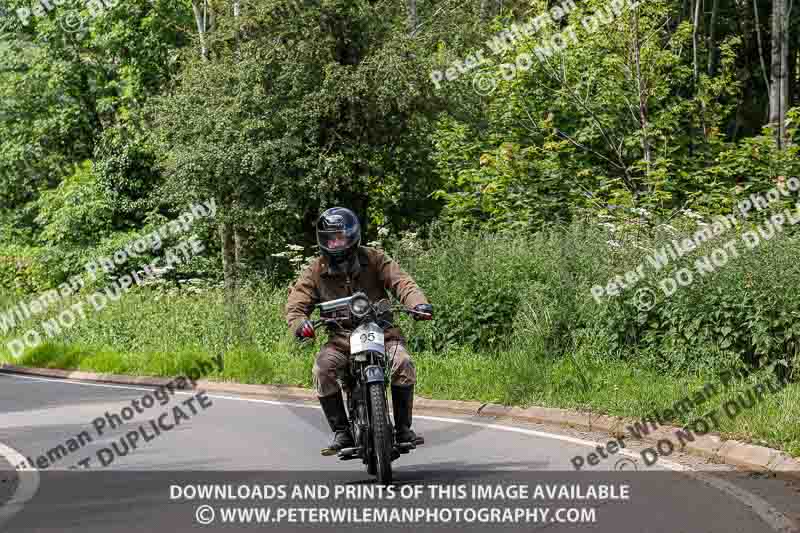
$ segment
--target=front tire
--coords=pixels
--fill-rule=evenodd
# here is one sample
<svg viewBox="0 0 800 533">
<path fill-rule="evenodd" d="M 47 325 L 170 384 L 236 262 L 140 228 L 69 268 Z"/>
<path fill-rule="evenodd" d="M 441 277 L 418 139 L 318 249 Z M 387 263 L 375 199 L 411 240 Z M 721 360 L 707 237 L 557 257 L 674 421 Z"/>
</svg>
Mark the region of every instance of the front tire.
<svg viewBox="0 0 800 533">
<path fill-rule="evenodd" d="M 386 408 L 386 396 L 385 389 L 382 383 L 376 383 L 370 385 L 369 391 L 371 412 L 372 430 L 374 442 L 375 464 L 377 472 L 377 479 L 378 483 L 385 485 L 391 484 L 392 480 L 391 455 L 392 450 L 391 439 L 391 435 L 387 421 L 388 419 Z"/>
</svg>

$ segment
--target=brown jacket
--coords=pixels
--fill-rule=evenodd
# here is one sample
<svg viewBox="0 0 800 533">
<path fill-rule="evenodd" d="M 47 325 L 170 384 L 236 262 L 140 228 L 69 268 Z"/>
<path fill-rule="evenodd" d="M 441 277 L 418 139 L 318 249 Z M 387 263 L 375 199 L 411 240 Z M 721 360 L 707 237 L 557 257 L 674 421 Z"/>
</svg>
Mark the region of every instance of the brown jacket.
<svg viewBox="0 0 800 533">
<path fill-rule="evenodd" d="M 401 267 L 381 250 L 360 246 L 350 265 L 338 271 L 332 271 L 327 258 L 319 257 L 304 271 L 290 291 L 286 308 L 286 319 L 292 335 L 302 322 L 313 312 L 315 304 L 326 301 L 349 296 L 358 291 L 364 292 L 373 303 L 387 297 L 387 291 L 392 293 L 406 307 L 412 308 L 417 305 L 428 303 L 427 299 L 415 282 Z M 345 350 L 349 344 L 349 338 L 333 333 L 330 340 Z M 392 328 L 386 331 L 386 341 L 403 338 L 398 328 Z"/>
</svg>

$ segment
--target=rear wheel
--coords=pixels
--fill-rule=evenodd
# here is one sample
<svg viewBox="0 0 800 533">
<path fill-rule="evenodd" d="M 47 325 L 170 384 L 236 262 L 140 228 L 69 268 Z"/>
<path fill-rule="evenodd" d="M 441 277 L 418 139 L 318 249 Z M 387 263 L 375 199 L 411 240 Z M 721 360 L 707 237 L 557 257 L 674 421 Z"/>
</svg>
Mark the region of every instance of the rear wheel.
<svg viewBox="0 0 800 533">
<path fill-rule="evenodd" d="M 391 454 L 392 450 L 391 441 L 391 433 L 389 428 L 386 407 L 386 398 L 385 389 L 382 383 L 370 384 L 369 392 L 371 407 L 372 430 L 374 442 L 375 464 L 378 482 L 385 485 L 392 483 Z"/>
</svg>

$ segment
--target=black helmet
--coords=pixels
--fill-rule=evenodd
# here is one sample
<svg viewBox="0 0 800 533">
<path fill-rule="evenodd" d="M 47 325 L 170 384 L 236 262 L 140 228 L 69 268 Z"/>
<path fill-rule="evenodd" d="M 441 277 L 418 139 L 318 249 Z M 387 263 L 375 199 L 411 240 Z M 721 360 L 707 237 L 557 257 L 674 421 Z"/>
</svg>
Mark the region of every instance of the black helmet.
<svg viewBox="0 0 800 533">
<path fill-rule="evenodd" d="M 332 257 L 338 258 L 349 255 L 360 244 L 361 236 L 360 223 L 357 216 L 351 210 L 340 207 L 335 207 L 325 211 L 318 219 L 316 229 L 317 238 L 320 249 L 323 254 Z"/>
</svg>

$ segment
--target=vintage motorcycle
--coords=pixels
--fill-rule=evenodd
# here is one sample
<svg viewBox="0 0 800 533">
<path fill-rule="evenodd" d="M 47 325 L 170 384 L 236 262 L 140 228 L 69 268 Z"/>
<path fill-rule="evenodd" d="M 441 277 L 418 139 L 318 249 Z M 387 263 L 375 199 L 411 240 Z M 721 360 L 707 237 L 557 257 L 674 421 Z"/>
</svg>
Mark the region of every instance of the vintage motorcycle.
<svg viewBox="0 0 800 533">
<path fill-rule="evenodd" d="M 358 292 L 351 296 L 317 304 L 321 318 L 314 322 L 315 329 L 321 325 L 343 329 L 350 332 L 350 350 L 349 363 L 337 379 L 346 396 L 346 408 L 355 446 L 338 451 L 339 460 L 361 459 L 367 467 L 367 473 L 377 477 L 378 483 L 387 484 L 392 483 L 392 471 L 391 462 L 425 442 L 420 436 L 415 442 L 397 443 L 390 418 L 386 392 L 390 375 L 391 354 L 387 354 L 384 342 L 384 330 L 392 326 L 391 322 L 382 318 L 395 311 L 426 315 L 399 305 L 392 306 L 386 299 L 372 304 L 364 293 Z M 346 317 L 354 329 L 342 328 L 340 323 Z"/>
</svg>

